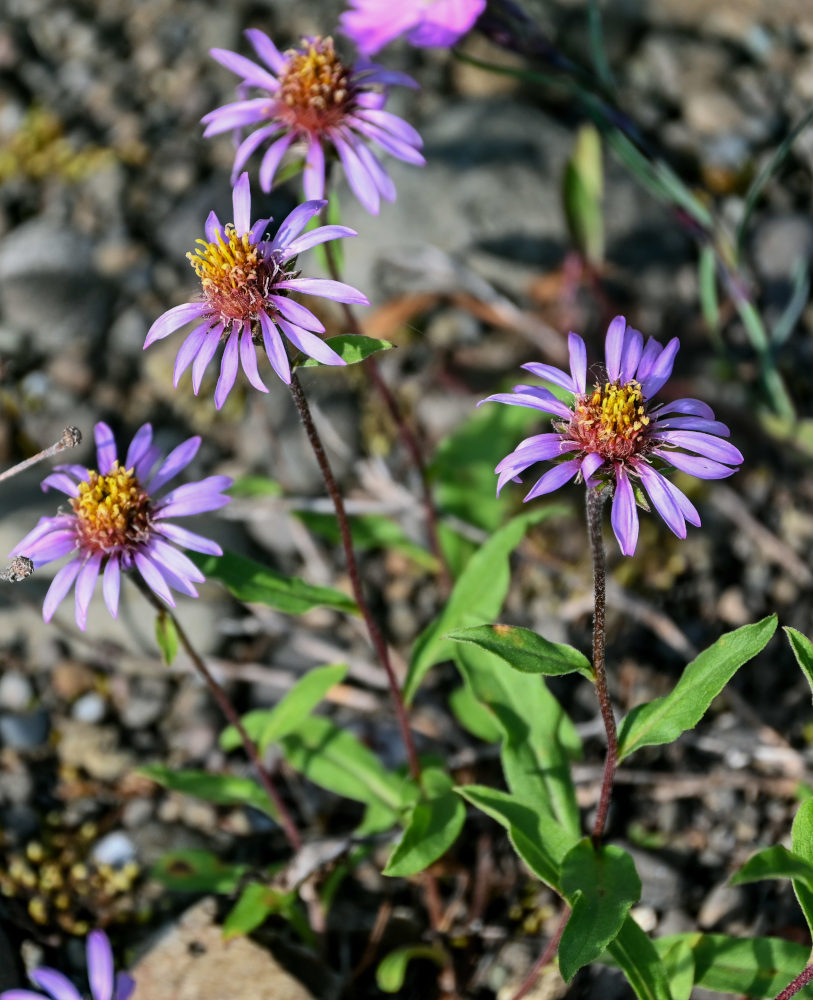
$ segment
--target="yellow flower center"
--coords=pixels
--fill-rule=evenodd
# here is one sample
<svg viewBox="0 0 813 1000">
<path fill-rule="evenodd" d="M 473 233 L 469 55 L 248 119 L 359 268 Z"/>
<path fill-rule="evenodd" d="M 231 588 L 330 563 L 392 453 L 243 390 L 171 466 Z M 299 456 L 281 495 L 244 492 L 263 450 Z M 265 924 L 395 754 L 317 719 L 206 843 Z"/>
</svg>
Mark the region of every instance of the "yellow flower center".
<svg viewBox="0 0 813 1000">
<path fill-rule="evenodd" d="M 288 124 L 309 132 L 320 131 L 341 123 L 355 90 L 351 82 L 351 71 L 336 55 L 332 38 L 317 38 L 303 40 L 302 48 L 288 51 L 288 67 L 281 77 L 276 112 L 287 120 Z"/>
<path fill-rule="evenodd" d="M 645 400 L 639 383 L 633 380 L 627 383 L 611 382 L 596 386 L 591 394 L 577 396 L 574 413 L 570 426 L 570 436 L 581 444 L 586 452 L 597 452 L 608 460 L 620 460 L 642 451 L 646 441 L 646 431 L 651 420 L 646 414 Z"/>
<path fill-rule="evenodd" d="M 234 225 L 230 223 L 217 236 L 216 241 L 196 240 L 200 247 L 186 255 L 201 281 L 203 293 L 215 312 L 219 313 L 224 323 L 234 320 L 256 319 L 266 302 L 269 287 L 279 270 L 273 261 L 265 258 L 259 245 L 251 242 L 249 233 L 238 236 Z"/>
<path fill-rule="evenodd" d="M 149 498 L 141 486 L 132 469 L 124 471 L 116 461 L 109 473 L 104 476 L 95 471 L 89 470 L 89 480 L 78 484 L 79 496 L 70 500 L 77 519 L 81 548 L 87 551 L 106 552 L 119 548 L 131 548 L 150 537 L 151 507 Z"/>
</svg>

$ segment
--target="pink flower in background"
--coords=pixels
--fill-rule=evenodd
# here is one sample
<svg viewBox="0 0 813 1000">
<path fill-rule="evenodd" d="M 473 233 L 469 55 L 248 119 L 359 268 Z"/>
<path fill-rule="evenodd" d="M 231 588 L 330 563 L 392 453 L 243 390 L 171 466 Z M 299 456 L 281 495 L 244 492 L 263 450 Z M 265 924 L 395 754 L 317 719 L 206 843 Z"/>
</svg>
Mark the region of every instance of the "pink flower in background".
<svg viewBox="0 0 813 1000">
<path fill-rule="evenodd" d="M 604 372 L 591 389 L 587 384 L 587 349 L 580 335 L 569 334 L 570 374 L 547 364 L 525 364 L 524 369 L 572 394 L 571 402 L 562 401 L 546 388 L 517 384 L 512 392 L 493 395 L 486 400 L 533 408 L 553 415 L 554 432 L 530 436 L 497 465 L 498 490 L 538 461 L 554 461 L 554 466 L 543 474 L 525 497 L 526 501 L 553 491 L 575 478 L 592 488 L 609 483 L 613 491 L 611 523 L 623 555 L 633 555 L 637 543 L 639 524 L 633 484 L 640 484 L 669 528 L 680 538 L 686 537 L 686 521 L 699 526 L 700 518 L 690 500 L 662 473 L 670 466 L 705 480 L 730 477 L 744 458 L 738 449 L 723 439 L 730 434 L 725 424 L 715 420 L 710 406 L 696 399 L 680 399 L 653 406 L 651 400 L 668 381 L 680 343 L 675 337 L 664 347 L 627 325 L 623 315 L 612 320 L 606 335 Z"/>
<path fill-rule="evenodd" d="M 327 365 L 345 365 L 345 361 L 315 334 L 324 332 L 325 327 L 305 306 L 289 297 L 291 292 L 319 296 L 343 303 L 370 304 L 363 294 L 351 286 L 329 279 L 302 279 L 295 267 L 297 254 L 328 240 L 357 235 L 351 228 L 329 225 L 302 233 L 309 221 L 326 205 L 324 201 L 315 200 L 302 203 L 282 222 L 273 240 L 265 239 L 265 230 L 272 219 L 265 218 L 251 223 L 251 200 L 248 175 L 243 172 L 233 191 L 234 222 L 223 226 L 213 211 L 205 223 L 206 240 L 197 240 L 201 247 L 187 257 L 201 280 L 202 300 L 174 306 L 155 321 L 145 339 L 144 349 L 193 321 L 197 324 L 179 349 L 174 370 L 174 386 L 191 363 L 194 391 L 197 395 L 206 369 L 223 342 L 225 344 L 214 399 L 219 410 L 233 387 L 240 366 L 253 387 L 263 392 L 269 391 L 258 373 L 255 343 L 261 341 L 272 368 L 285 383 L 291 383 L 290 365 L 281 333 L 302 353 Z"/>
<path fill-rule="evenodd" d="M 281 53 L 268 36 L 256 28 L 245 32 L 263 65 L 225 49 L 211 49 L 211 56 L 241 79 L 240 91 L 258 90 L 261 96 L 241 100 L 217 108 L 202 119 L 207 137 L 228 131 L 256 127 L 237 147 L 232 175 L 233 182 L 253 153 L 267 143 L 258 174 L 262 190 L 269 191 L 281 162 L 288 152 L 301 149 L 305 156 L 303 178 L 305 197 L 311 200 L 324 198 L 327 160 L 336 156 L 341 163 L 350 187 L 365 210 L 377 215 L 381 199 L 394 202 L 396 195 L 394 184 L 370 148 L 371 144 L 402 161 L 423 166 L 422 139 L 413 127 L 384 108 L 387 101 L 386 87 L 393 85 L 417 86 L 409 76 L 364 61 L 349 67 L 338 58 L 331 38 L 305 38 L 299 47 Z"/>
<path fill-rule="evenodd" d="M 117 618 L 122 572 L 136 570 L 146 585 L 172 607 L 175 603 L 170 588 L 197 598 L 194 582 L 203 582 L 203 574 L 179 548 L 221 556 L 220 545 L 167 520 L 220 509 L 231 500 L 221 492 L 233 483 L 228 476 L 216 476 L 179 486 L 157 499 L 156 492 L 188 466 L 199 449 L 201 437 L 193 437 L 180 444 L 159 464 L 160 452 L 153 443 L 150 423 L 142 426 L 131 441 L 123 466 L 118 462 L 116 444 L 110 427 L 101 421 L 95 425 L 97 468 L 93 470 L 77 465 L 61 465 L 41 482 L 43 490 L 57 489 L 69 497 L 70 510 L 40 520 L 37 525 L 13 550 L 12 555 L 26 555 L 38 567 L 71 554 L 71 560 L 57 572 L 45 597 L 42 616 L 48 622 L 75 582 L 76 624 L 81 630 L 85 629 L 89 604 L 97 581 L 101 574 L 103 597 L 112 616 Z"/>
<path fill-rule="evenodd" d="M 363 55 L 373 55 L 403 33 L 411 44 L 420 47 L 448 47 L 454 45 L 461 36 L 470 30 L 486 6 L 486 0 L 404 0 L 394 3 L 389 0 L 350 0 L 351 9 L 340 15 L 341 32 L 350 38 Z"/>
</svg>

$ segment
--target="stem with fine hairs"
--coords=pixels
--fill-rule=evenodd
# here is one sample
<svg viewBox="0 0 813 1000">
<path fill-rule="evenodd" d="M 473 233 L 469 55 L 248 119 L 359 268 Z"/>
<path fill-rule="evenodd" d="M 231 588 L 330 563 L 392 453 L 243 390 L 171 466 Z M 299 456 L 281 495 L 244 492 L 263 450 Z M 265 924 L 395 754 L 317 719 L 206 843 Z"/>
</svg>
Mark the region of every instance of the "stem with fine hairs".
<svg viewBox="0 0 813 1000">
<path fill-rule="evenodd" d="M 566 904 L 556 930 L 543 951 L 516 992 L 512 995 L 511 1000 L 522 1000 L 535 984 L 540 973 L 554 958 L 558 949 L 560 941 L 571 912 L 570 907 Z"/>
<path fill-rule="evenodd" d="M 362 614 L 370 639 L 388 679 L 392 700 L 405 748 L 411 775 L 415 780 L 420 780 L 421 768 L 409 725 L 406 708 L 401 690 L 391 662 L 386 642 L 365 598 L 353 547 L 351 531 L 342 496 L 332 472 L 327 456 L 312 417 L 308 403 L 296 374 L 292 372 L 291 393 L 335 510 L 347 567 L 355 600 Z"/>
<path fill-rule="evenodd" d="M 809 983 L 813 980 L 813 965 L 808 965 L 776 998 L 776 1000 L 788 1000 L 795 995 Z"/>
<path fill-rule="evenodd" d="M 134 575 L 133 578 L 141 591 L 161 616 L 169 617 L 174 626 L 181 644 L 198 672 L 202 677 L 229 722 L 238 732 L 243 746 L 256 771 L 262 787 L 277 810 L 280 825 L 292 850 L 297 851 L 303 847 L 302 838 L 270 774 L 263 764 L 257 747 L 248 734 L 237 711 L 223 688 L 214 677 L 193 645 L 174 612 L 164 604 L 140 578 Z"/>
</svg>

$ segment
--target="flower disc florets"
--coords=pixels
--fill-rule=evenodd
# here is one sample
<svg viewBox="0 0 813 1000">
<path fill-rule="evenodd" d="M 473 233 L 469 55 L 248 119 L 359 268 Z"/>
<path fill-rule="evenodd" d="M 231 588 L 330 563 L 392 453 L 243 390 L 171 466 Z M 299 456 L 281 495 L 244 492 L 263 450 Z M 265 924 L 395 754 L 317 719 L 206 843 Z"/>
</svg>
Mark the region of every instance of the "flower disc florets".
<svg viewBox="0 0 813 1000">
<path fill-rule="evenodd" d="M 88 470 L 88 479 L 78 484 L 78 495 L 69 500 L 77 519 L 77 535 L 81 547 L 89 552 L 108 553 L 112 550 L 133 547 L 148 540 L 151 523 L 151 502 L 134 473 L 134 469 L 123 470 L 117 460 L 107 475 L 102 475 L 96 471 Z"/>
<path fill-rule="evenodd" d="M 317 131 L 340 125 L 352 104 L 357 88 L 352 81 L 352 68 L 345 65 L 336 54 L 332 38 L 316 38 L 303 39 L 301 49 L 290 49 L 284 55 L 288 60 L 287 67 L 279 79 L 279 100 L 290 112 L 289 125 L 308 131 Z M 279 108 L 280 114 L 284 116 L 284 108 Z"/>
<path fill-rule="evenodd" d="M 511 393 L 501 393 L 484 400 L 528 407 L 554 415 L 554 433 L 541 433 L 525 439 L 497 465 L 498 493 L 509 480 L 519 481 L 519 475 L 538 461 L 554 461 L 526 495 L 526 501 L 553 491 L 576 477 L 591 489 L 608 485 L 612 490 L 612 525 L 623 554 L 634 554 L 639 528 L 635 487 L 639 485 L 671 530 L 682 539 L 686 534 L 686 521 L 699 526 L 700 518 L 692 503 L 663 473 L 669 466 L 707 480 L 731 476 L 744 458 L 738 449 L 723 439 L 730 434 L 708 405 L 696 399 L 678 399 L 652 406 L 651 399 L 669 380 L 679 344 L 675 337 L 664 347 L 628 326 L 621 315 L 610 323 L 605 342 L 606 377 L 587 390 L 587 348 L 579 335 L 569 334 L 570 374 L 547 364 L 528 363 L 522 367 L 573 396 L 567 403 L 542 386 L 517 385 Z"/>
</svg>

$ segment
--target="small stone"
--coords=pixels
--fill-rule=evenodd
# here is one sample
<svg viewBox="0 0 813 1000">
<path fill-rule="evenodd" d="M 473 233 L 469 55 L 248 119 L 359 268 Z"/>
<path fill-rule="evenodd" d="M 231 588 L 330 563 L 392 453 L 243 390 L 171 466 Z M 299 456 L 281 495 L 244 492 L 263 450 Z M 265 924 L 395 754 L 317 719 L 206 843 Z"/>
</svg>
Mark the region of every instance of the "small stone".
<svg viewBox="0 0 813 1000">
<path fill-rule="evenodd" d="M 103 697 L 96 692 L 90 692 L 83 695 L 76 700 L 72 707 L 71 712 L 72 717 L 78 721 L 93 724 L 101 722 L 106 714 L 107 706 Z"/>
<path fill-rule="evenodd" d="M 723 921 L 728 920 L 742 910 L 744 903 L 744 895 L 741 888 L 724 884 L 720 884 L 712 889 L 703 902 L 697 917 L 697 925 L 703 930 L 711 930 Z"/>
<path fill-rule="evenodd" d="M 92 671 L 84 665 L 68 660 L 63 660 L 54 667 L 50 680 L 51 686 L 57 695 L 66 702 L 73 702 L 77 697 L 93 688 L 95 679 Z"/>
<path fill-rule="evenodd" d="M 7 670 L 0 677 L 0 707 L 13 712 L 22 711 L 28 707 L 34 695 L 33 689 L 29 680 L 23 673 L 13 670 Z"/>
<path fill-rule="evenodd" d="M 98 864 L 106 864 L 116 868 L 121 867 L 137 858 L 137 849 L 131 839 L 124 833 L 120 831 L 114 831 L 105 836 L 95 844 L 91 852 L 91 856 Z"/>
<path fill-rule="evenodd" d="M 31 712 L 19 713 L 11 713 L 0 715 L 0 738 L 6 746 L 19 750 L 27 750 L 40 746 L 46 742 L 50 731 L 50 719 L 48 713 L 40 708 Z"/>
</svg>

